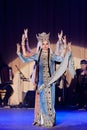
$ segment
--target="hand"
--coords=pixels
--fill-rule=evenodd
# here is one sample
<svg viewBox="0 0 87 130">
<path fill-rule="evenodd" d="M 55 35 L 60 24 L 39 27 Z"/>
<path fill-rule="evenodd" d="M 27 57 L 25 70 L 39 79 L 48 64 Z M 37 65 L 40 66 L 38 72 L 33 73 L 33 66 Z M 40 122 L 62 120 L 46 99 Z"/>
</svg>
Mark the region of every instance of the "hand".
<svg viewBox="0 0 87 130">
<path fill-rule="evenodd" d="M 66 36 L 63 37 L 64 48 L 66 49 L 67 45 Z"/>
<path fill-rule="evenodd" d="M 87 70 L 85 70 L 81 72 L 81 75 L 87 75 Z"/>
<path fill-rule="evenodd" d="M 61 42 L 63 36 L 63 32 L 62 29 L 60 35 L 58 32 L 58 37 Z"/>
<path fill-rule="evenodd" d="M 20 50 L 21 47 L 19 43 L 17 43 L 17 53 L 21 51 Z"/>
<path fill-rule="evenodd" d="M 63 39 L 63 43 L 66 44 L 66 36 L 65 36 L 61 39 Z"/>
<path fill-rule="evenodd" d="M 24 29 L 25 40 L 26 39 L 28 38 L 28 29 Z"/>
<path fill-rule="evenodd" d="M 71 42 L 69 42 L 67 46 L 69 51 L 71 51 Z"/>
</svg>

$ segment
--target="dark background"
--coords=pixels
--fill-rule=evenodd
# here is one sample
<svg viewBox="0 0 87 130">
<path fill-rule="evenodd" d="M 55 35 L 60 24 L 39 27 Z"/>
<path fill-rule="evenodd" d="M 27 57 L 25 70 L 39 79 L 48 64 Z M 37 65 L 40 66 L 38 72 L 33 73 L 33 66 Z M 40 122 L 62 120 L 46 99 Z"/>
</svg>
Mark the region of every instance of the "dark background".
<svg viewBox="0 0 87 130">
<path fill-rule="evenodd" d="M 21 34 L 23 33 L 23 29 L 26 28 L 30 29 L 29 30 L 29 42 L 31 47 L 35 47 L 37 42 L 36 38 L 36 34 L 44 31 L 51 34 L 50 37 L 51 42 L 54 42 L 54 44 L 57 40 L 57 33 L 62 29 L 68 38 L 68 41 L 72 41 L 72 45 L 73 44 L 85 47 L 86 46 L 87 38 L 87 0 L 0 0 L 0 53 L 4 58 L 5 61 L 9 63 L 10 61 L 15 59 L 17 57 L 16 52 L 16 44 L 17 42 L 21 42 Z"/>
</svg>

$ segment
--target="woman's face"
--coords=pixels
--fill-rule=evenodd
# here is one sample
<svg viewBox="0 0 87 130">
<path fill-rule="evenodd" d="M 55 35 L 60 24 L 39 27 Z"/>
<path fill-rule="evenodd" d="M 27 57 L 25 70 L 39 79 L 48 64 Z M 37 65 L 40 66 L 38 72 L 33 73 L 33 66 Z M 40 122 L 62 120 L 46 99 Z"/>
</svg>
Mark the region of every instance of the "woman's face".
<svg viewBox="0 0 87 130">
<path fill-rule="evenodd" d="M 46 50 L 50 47 L 49 46 L 47 41 L 43 41 L 42 46 L 43 51 L 44 50 Z"/>
</svg>

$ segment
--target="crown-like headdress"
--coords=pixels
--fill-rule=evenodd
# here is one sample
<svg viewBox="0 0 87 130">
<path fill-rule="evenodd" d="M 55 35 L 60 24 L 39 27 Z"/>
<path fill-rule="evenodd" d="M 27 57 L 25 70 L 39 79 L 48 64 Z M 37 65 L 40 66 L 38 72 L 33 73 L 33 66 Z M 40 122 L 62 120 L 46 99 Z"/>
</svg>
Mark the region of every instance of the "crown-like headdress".
<svg viewBox="0 0 87 130">
<path fill-rule="evenodd" d="M 50 43 L 49 39 L 50 33 L 46 34 L 48 33 L 42 32 L 44 33 L 40 33 L 37 35 L 36 33 L 36 37 L 38 41 L 37 46 L 37 53 L 40 47 L 41 48 L 44 41 L 47 41 L 49 45 L 49 49 L 50 47 Z"/>
<path fill-rule="evenodd" d="M 39 39 L 37 40 L 42 42 L 45 41 L 49 41 L 49 39 L 50 33 L 46 34 L 48 33 L 43 32 L 43 33 L 37 35 L 36 33 L 36 38 Z"/>
</svg>

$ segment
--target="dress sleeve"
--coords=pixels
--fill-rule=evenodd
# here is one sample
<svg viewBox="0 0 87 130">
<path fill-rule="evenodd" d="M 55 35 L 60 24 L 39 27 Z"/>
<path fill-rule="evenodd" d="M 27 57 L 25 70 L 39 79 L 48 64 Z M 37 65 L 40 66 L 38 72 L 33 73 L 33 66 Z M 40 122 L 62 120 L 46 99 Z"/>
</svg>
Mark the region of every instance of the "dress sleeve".
<svg viewBox="0 0 87 130">
<path fill-rule="evenodd" d="M 54 62 L 54 61 L 58 62 L 62 62 L 64 58 L 61 56 L 59 56 L 55 54 L 53 54 L 51 58 L 52 61 Z"/>
<path fill-rule="evenodd" d="M 26 58 L 27 57 L 24 57 L 19 51 L 17 54 L 19 57 L 24 63 L 27 62 L 37 61 L 38 59 L 38 55 L 36 54 Z"/>
<path fill-rule="evenodd" d="M 68 51 L 65 56 L 59 67 L 54 73 L 50 79 L 49 84 L 52 84 L 53 83 L 60 78 L 67 69 L 71 55 L 71 53 L 72 52 Z"/>
</svg>

